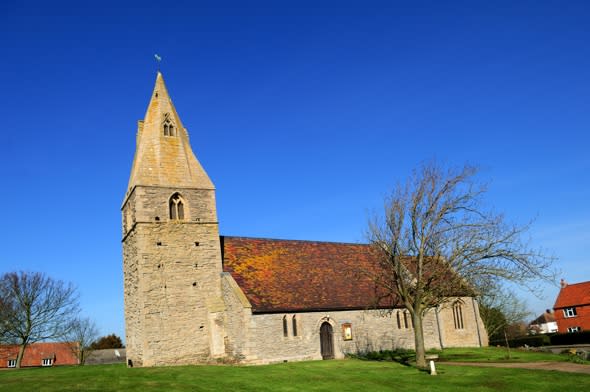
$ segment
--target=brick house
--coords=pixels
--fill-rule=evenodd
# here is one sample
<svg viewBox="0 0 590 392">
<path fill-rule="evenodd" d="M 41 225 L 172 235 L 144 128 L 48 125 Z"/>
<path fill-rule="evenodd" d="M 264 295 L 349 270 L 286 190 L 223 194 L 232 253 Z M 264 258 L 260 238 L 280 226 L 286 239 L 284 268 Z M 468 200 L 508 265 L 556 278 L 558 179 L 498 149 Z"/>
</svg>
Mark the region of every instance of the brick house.
<svg viewBox="0 0 590 392">
<path fill-rule="evenodd" d="M 79 363 L 76 354 L 78 343 L 70 342 L 41 342 L 31 344 L 26 347 L 22 361 L 21 367 L 45 367 L 65 365 L 76 365 Z M 19 345 L 0 345 L 0 368 L 12 368 L 16 367 L 16 361 L 19 350 Z"/>
<path fill-rule="evenodd" d="M 569 284 L 562 279 L 561 282 L 561 289 L 556 300 L 554 307 L 554 311 L 559 333 L 576 332 L 590 330 L 590 281 L 572 284 Z"/>
</svg>

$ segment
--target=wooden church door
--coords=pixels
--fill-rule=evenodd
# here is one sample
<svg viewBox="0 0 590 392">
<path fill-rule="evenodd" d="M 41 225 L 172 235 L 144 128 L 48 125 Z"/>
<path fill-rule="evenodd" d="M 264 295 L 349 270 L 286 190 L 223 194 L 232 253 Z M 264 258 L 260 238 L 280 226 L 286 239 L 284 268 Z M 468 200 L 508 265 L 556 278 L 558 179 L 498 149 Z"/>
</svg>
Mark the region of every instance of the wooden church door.
<svg viewBox="0 0 590 392">
<path fill-rule="evenodd" d="M 320 331 L 320 335 L 321 355 L 324 360 L 329 359 L 334 359 L 333 338 L 333 331 L 332 327 L 328 322 L 324 322 L 321 326 Z"/>
</svg>

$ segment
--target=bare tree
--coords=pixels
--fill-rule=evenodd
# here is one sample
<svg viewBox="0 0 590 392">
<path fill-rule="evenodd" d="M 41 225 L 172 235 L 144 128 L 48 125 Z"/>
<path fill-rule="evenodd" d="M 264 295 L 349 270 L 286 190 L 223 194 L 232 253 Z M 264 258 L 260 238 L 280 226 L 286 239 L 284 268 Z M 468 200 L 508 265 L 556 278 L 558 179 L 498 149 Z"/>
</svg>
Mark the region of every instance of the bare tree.
<svg viewBox="0 0 590 392">
<path fill-rule="evenodd" d="M 77 356 L 79 365 L 83 366 L 94 349 L 92 344 L 97 338 L 99 333 L 96 325 L 94 321 L 88 318 L 77 318 L 72 321 L 71 327 L 69 331 L 70 332 L 63 336 L 65 341 L 70 344 L 70 348 L 75 355 Z"/>
<path fill-rule="evenodd" d="M 0 295 L 0 344 L 13 344 L 14 341 L 9 334 L 9 316 L 13 311 L 13 304 L 10 298 L 5 298 Z"/>
<path fill-rule="evenodd" d="M 377 216 L 369 222 L 368 237 L 378 253 L 382 273 L 374 278 L 381 290 L 396 300 L 393 306 L 405 306 L 413 319 L 416 356 L 416 366 L 426 368 L 424 337 L 422 320 L 428 310 L 447 301 L 449 297 L 474 293 L 472 287 L 491 279 L 505 279 L 522 284 L 526 284 L 537 279 L 548 279 L 553 277 L 550 270 L 552 260 L 541 253 L 530 249 L 520 238 L 529 226 L 508 225 L 502 216 L 482 209 L 481 201 L 486 189 L 475 182 L 476 168 L 467 166 L 459 170 L 444 170 L 433 162 L 422 166 L 405 185 L 396 187 L 390 197 L 385 201 L 383 215 Z"/>
<path fill-rule="evenodd" d="M 479 306 L 480 314 L 487 331 L 490 340 L 498 340 L 504 338 L 504 333 L 508 326 L 523 322 L 531 313 L 528 311 L 526 303 L 522 300 L 513 292 L 494 285 L 480 288 L 480 294 Z"/>
<path fill-rule="evenodd" d="M 78 297 L 75 289 L 72 284 L 66 284 L 61 281 L 52 279 L 41 273 L 17 272 L 4 273 L 0 278 L 0 303 L 4 304 L 2 309 L 4 326 L 3 331 L 4 339 L 19 345 L 16 367 L 20 367 L 25 350 L 29 344 L 43 340 L 60 338 L 69 332 L 73 318 L 78 314 Z"/>
</svg>

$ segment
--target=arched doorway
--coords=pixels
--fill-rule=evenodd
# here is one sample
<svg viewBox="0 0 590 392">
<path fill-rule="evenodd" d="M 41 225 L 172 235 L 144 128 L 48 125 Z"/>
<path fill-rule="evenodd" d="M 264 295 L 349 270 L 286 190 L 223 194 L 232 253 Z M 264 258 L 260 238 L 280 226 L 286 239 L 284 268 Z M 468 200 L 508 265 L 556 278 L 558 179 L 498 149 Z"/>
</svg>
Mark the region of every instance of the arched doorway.
<svg viewBox="0 0 590 392">
<path fill-rule="evenodd" d="M 333 328 L 328 322 L 324 322 L 321 326 L 320 331 L 320 339 L 321 351 L 322 359 L 326 360 L 327 359 L 334 359 L 333 338 Z"/>
</svg>

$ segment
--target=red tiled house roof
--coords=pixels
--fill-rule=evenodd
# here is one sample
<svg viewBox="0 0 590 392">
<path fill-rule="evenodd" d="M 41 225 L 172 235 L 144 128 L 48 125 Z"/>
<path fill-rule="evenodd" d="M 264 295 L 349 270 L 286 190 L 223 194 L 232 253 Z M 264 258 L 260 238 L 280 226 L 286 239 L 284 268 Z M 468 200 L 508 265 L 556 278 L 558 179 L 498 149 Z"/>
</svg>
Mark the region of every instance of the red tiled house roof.
<svg viewBox="0 0 590 392">
<path fill-rule="evenodd" d="M 251 304 L 253 313 L 367 309 L 371 307 L 390 308 L 396 303 L 396 298 L 384 296 L 369 274 L 376 274 L 380 267 L 374 250 L 370 245 L 343 243 L 234 237 L 221 237 L 223 264 L 223 270 L 230 273 L 244 292 Z M 449 271 L 449 276 L 457 276 Z"/>
<path fill-rule="evenodd" d="M 568 307 L 572 307 L 586 305 L 590 305 L 590 281 L 572 284 L 568 284 L 564 287 L 562 287 L 555 302 L 554 309 L 559 309 Z"/>
<path fill-rule="evenodd" d="M 27 367 L 42 366 L 42 359 L 53 359 L 53 365 L 78 365 L 78 360 L 72 348 L 74 344 L 76 348 L 78 343 L 64 342 L 43 342 L 41 343 L 35 343 L 31 344 L 26 347 L 21 365 L 23 367 Z M 0 348 L 0 368 L 6 368 L 8 365 L 8 360 L 15 360 L 19 350 L 19 345 L 2 345 Z"/>
</svg>

